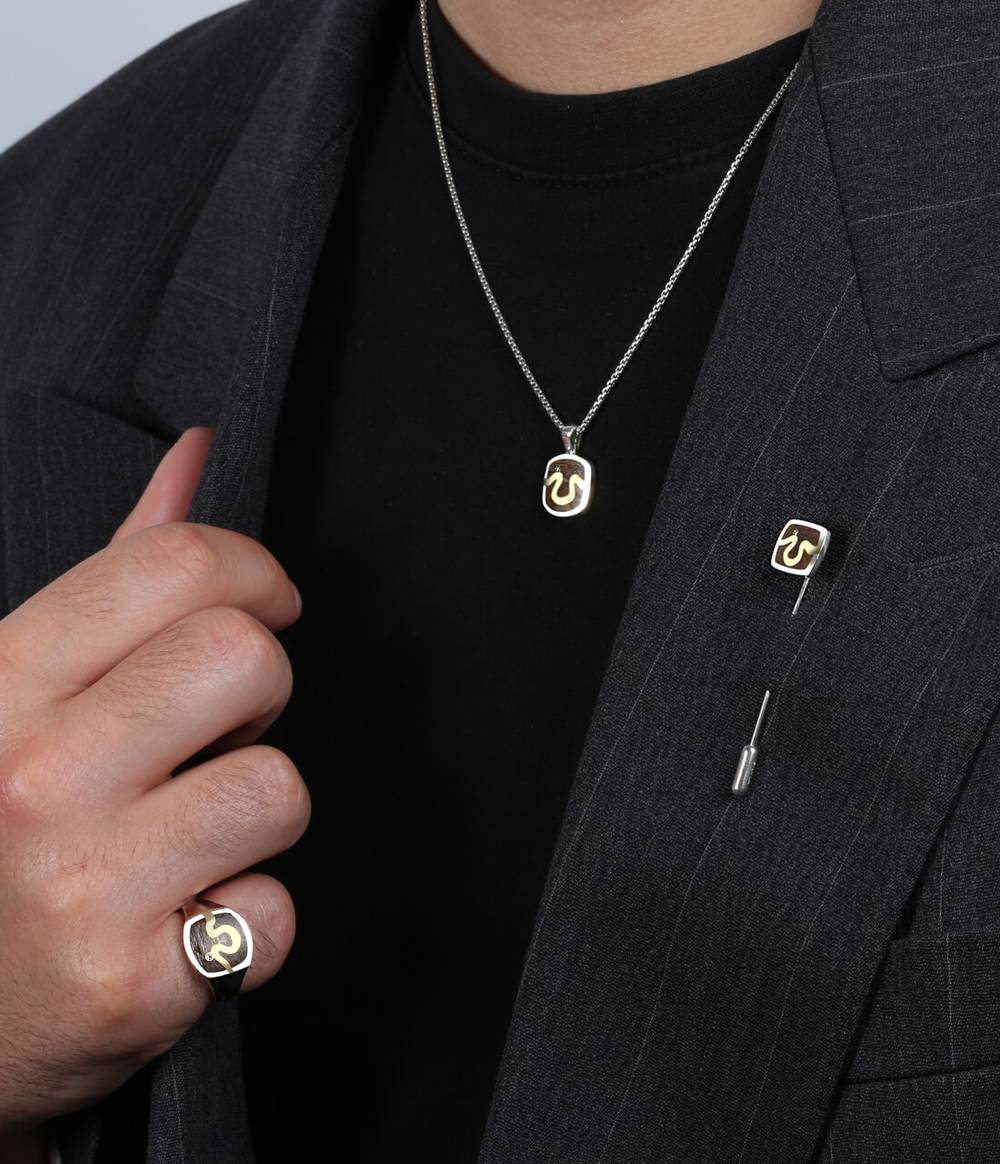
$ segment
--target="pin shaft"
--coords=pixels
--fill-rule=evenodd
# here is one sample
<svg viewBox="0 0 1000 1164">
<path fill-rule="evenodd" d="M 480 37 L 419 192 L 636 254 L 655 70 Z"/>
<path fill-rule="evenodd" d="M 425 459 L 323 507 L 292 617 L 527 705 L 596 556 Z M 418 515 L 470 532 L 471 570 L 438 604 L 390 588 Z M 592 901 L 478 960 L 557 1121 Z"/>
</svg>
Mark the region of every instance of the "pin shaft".
<svg viewBox="0 0 1000 1164">
<path fill-rule="evenodd" d="M 732 795 L 738 797 L 742 796 L 747 792 L 757 761 L 759 753 L 757 742 L 770 696 L 770 691 L 766 690 L 755 724 L 750 743 L 744 746 L 740 754 L 731 789 Z"/>
<path fill-rule="evenodd" d="M 768 688 L 765 692 L 752 735 L 751 744 L 756 746 L 766 710 L 770 697 L 770 691 Z"/>
<path fill-rule="evenodd" d="M 810 577 L 806 576 L 803 580 L 797 599 L 792 609 L 791 616 L 794 617 L 799 609 L 804 597 L 810 581 Z"/>
</svg>

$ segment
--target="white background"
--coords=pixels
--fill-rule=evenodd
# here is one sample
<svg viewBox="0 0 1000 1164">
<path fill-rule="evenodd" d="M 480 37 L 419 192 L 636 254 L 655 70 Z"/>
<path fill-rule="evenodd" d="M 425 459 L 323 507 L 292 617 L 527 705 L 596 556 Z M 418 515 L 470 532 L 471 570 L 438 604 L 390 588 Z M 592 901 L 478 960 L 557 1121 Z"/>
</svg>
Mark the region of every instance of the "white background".
<svg viewBox="0 0 1000 1164">
<path fill-rule="evenodd" d="M 0 152 L 133 58 L 181 28 L 232 4 L 229 0 L 7 0 L 0 0 Z"/>
</svg>

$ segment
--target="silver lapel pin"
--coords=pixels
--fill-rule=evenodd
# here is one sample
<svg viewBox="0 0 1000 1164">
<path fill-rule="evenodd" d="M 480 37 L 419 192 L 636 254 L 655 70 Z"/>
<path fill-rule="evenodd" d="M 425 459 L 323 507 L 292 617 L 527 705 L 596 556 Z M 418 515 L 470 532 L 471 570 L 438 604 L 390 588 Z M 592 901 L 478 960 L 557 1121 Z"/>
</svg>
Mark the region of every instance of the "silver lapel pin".
<svg viewBox="0 0 1000 1164">
<path fill-rule="evenodd" d="M 743 796 L 747 791 L 757 762 L 759 751 L 757 743 L 763 720 L 770 696 L 771 691 L 767 690 L 764 695 L 750 742 L 744 746 L 741 751 L 736 771 L 731 788 L 732 795 L 738 797 Z"/>
<path fill-rule="evenodd" d="M 795 615 L 800 607 L 810 580 L 822 562 L 831 539 L 830 530 L 821 525 L 800 519 L 792 519 L 785 524 L 774 547 L 770 564 L 777 570 L 803 577 L 802 586 L 791 613 Z"/>
</svg>

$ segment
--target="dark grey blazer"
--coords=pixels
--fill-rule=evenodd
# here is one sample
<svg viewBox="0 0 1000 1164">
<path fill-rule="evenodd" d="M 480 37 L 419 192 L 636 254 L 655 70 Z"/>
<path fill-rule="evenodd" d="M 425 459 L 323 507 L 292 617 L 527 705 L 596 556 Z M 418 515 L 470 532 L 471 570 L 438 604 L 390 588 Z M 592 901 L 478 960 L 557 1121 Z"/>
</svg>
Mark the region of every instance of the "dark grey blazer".
<svg viewBox="0 0 1000 1164">
<path fill-rule="evenodd" d="M 982 1164 L 1000 1159 L 1000 526 L 1000 28 L 995 5 L 977 0 L 826 0 L 778 122 L 730 287 L 650 529 L 595 713 L 529 950 L 480 1164 L 784 1164 L 810 1160 Z M 8 607 L 105 542 L 175 434 L 192 422 L 215 422 L 218 436 L 190 516 L 254 533 L 260 526 L 274 426 L 310 280 L 344 168 L 367 66 L 376 58 L 387 0 L 253 0 L 177 36 L 26 139 L 0 160 L 0 527 Z M 149 1163 L 250 1160 L 239 1074 L 235 1003 L 213 1009 L 152 1071 Z M 789 517 L 814 518 L 833 529 L 833 545 L 798 617 L 788 617 L 798 584 L 769 566 L 770 547 Z M 734 801 L 727 787 L 766 686 L 774 692 L 750 795 Z M 67 1127 L 68 1164 L 90 1160 L 100 1110 Z"/>
</svg>

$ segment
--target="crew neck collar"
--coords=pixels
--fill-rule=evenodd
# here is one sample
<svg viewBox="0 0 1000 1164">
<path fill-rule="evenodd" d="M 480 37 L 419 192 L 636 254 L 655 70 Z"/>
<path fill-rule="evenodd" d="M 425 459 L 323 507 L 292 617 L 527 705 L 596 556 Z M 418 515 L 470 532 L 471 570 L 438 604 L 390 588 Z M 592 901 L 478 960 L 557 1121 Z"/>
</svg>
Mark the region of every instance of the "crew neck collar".
<svg viewBox="0 0 1000 1164">
<path fill-rule="evenodd" d="M 563 177 L 611 176 L 651 167 L 660 168 L 738 148 L 803 51 L 808 32 L 800 32 L 739 58 L 670 80 L 607 93 L 568 95 L 532 92 L 512 84 L 495 75 L 465 46 L 439 9 L 437 0 L 428 3 L 431 43 L 444 123 L 451 137 L 491 160 L 530 172 Z M 415 3 L 405 44 L 409 66 L 423 102 L 429 104 L 418 9 Z"/>
</svg>

